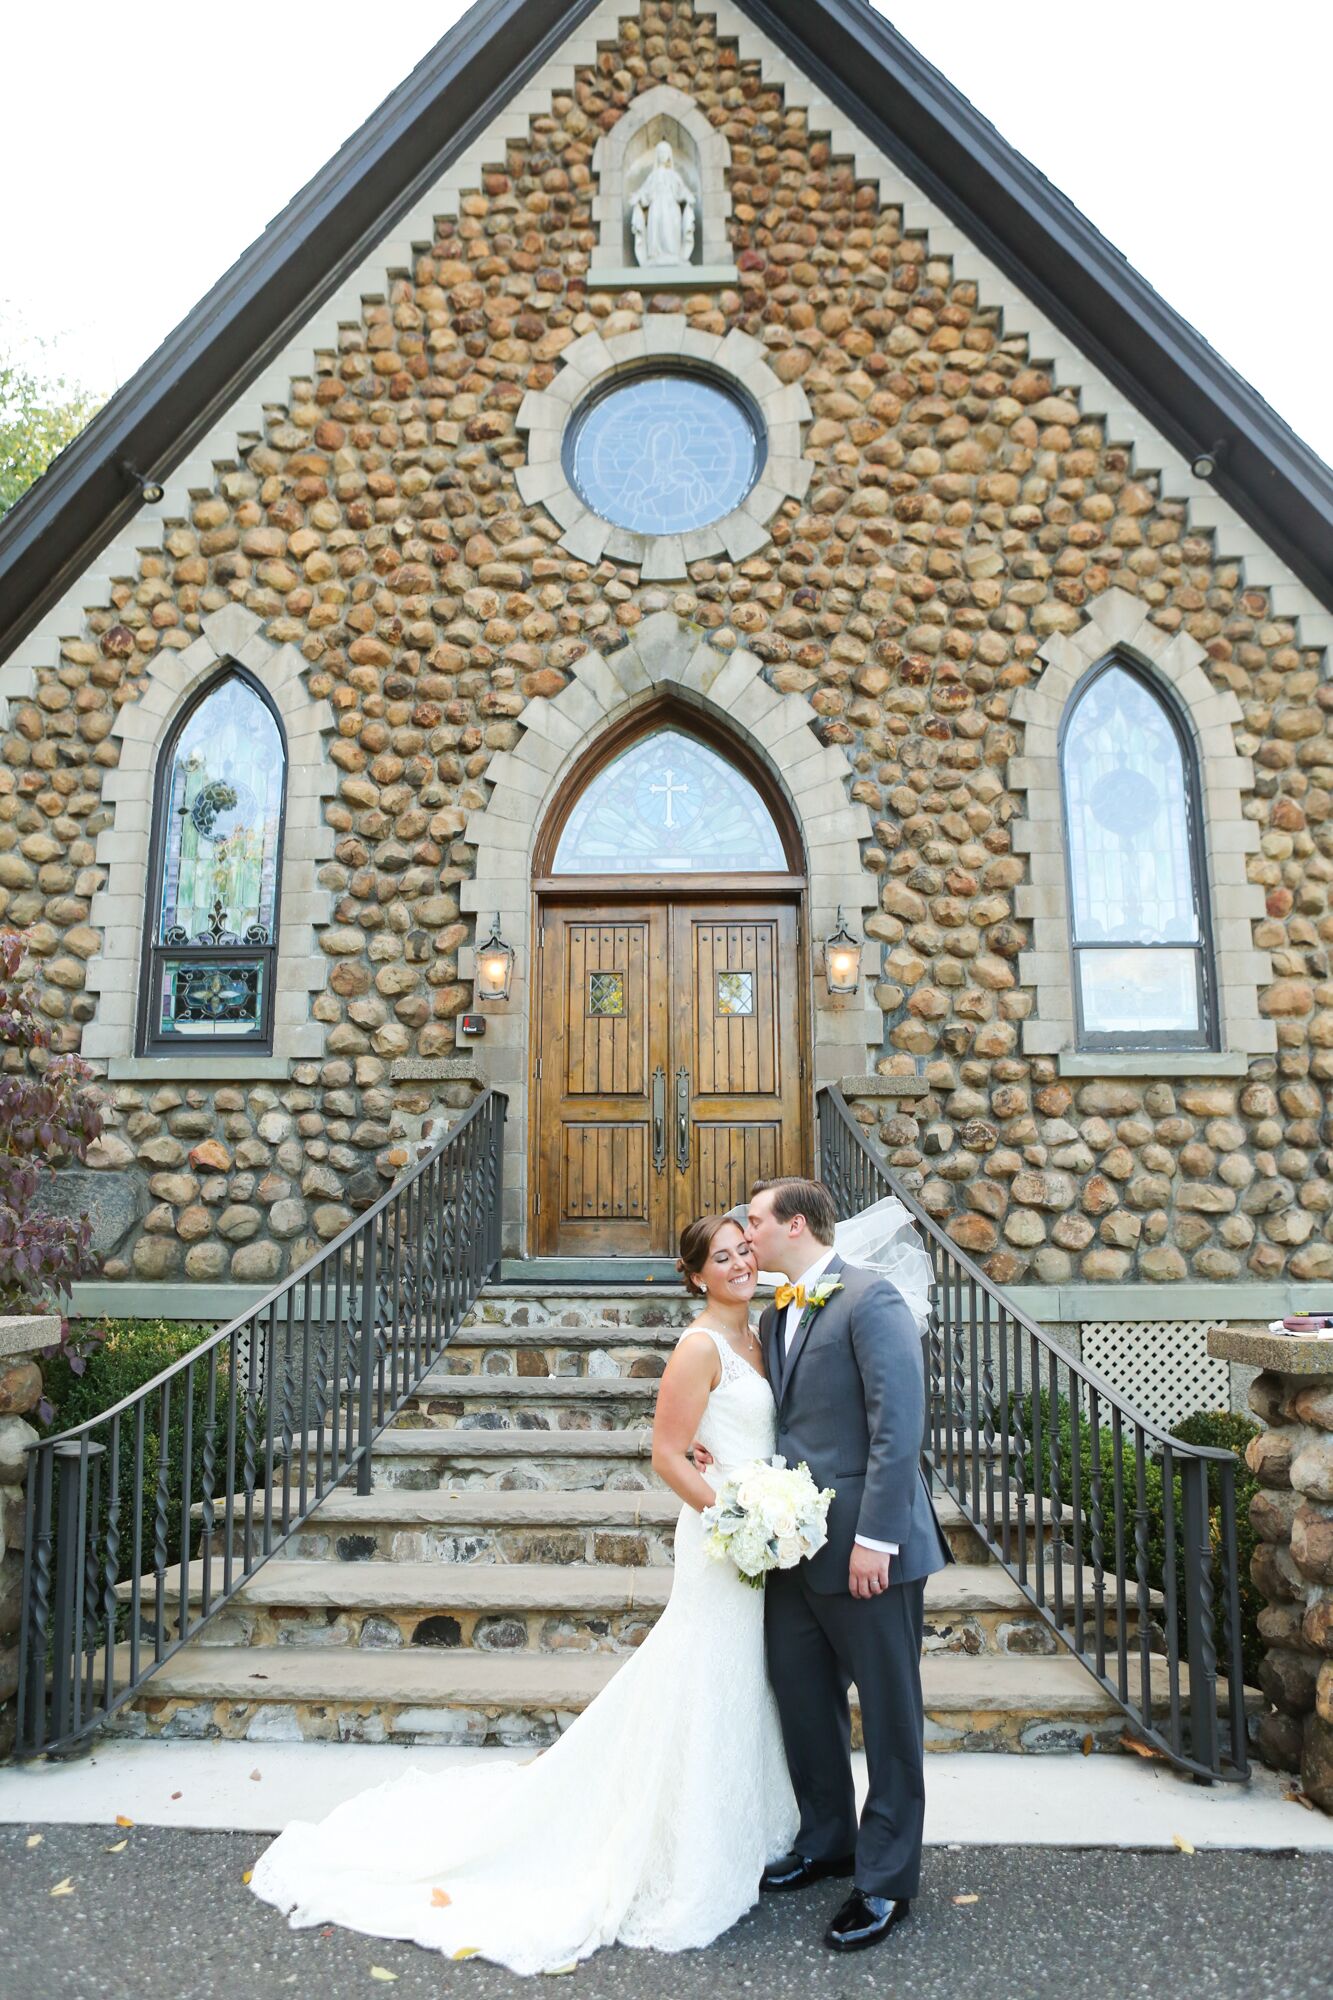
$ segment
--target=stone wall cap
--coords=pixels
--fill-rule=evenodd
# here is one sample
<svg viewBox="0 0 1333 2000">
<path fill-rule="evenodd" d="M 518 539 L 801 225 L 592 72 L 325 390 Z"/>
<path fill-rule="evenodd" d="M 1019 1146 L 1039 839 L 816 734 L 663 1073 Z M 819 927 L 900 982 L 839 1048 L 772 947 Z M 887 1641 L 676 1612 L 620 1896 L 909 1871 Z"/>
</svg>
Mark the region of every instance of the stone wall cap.
<svg viewBox="0 0 1333 2000">
<path fill-rule="evenodd" d="M 0 1357 L 11 1357 L 37 1353 L 57 1342 L 60 1338 L 61 1314 L 26 1314 L 22 1315 L 0 1315 Z"/>
<path fill-rule="evenodd" d="M 1333 1378 L 1333 1339 L 1311 1339 L 1279 1334 L 1249 1332 L 1215 1325 L 1207 1331 L 1207 1349 L 1212 1357 L 1253 1365 L 1273 1373 L 1313 1379 Z"/>
<path fill-rule="evenodd" d="M 889 1098 L 920 1098 L 929 1094 L 929 1084 L 919 1076 L 873 1074 L 869 1075 L 843 1077 L 839 1081 L 839 1089 L 846 1098 L 884 1097 Z"/>
<path fill-rule="evenodd" d="M 439 1058 L 403 1057 L 394 1060 L 391 1069 L 391 1081 L 428 1080 L 479 1080 L 475 1062 L 471 1055 Z"/>
</svg>

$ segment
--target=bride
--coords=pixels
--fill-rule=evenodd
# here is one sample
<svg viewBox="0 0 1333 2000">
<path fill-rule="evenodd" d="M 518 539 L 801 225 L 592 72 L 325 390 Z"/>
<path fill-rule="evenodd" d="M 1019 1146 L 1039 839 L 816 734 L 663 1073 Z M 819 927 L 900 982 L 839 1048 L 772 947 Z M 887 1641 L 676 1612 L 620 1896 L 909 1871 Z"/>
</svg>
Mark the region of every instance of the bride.
<svg viewBox="0 0 1333 2000">
<path fill-rule="evenodd" d="M 410 1939 L 448 1954 L 475 1952 L 520 1974 L 558 1971 L 612 1941 L 670 1951 L 709 1944 L 755 1902 L 764 1865 L 789 1848 L 799 1822 L 764 1664 L 763 1592 L 746 1585 L 733 1567 L 705 1555 L 700 1516 L 728 1468 L 772 1454 L 777 1419 L 748 1310 L 757 1283 L 754 1257 L 737 1223 L 710 1215 L 688 1225 L 681 1238 L 681 1274 L 705 1307 L 681 1338 L 663 1374 L 653 1427 L 653 1468 L 685 1503 L 676 1529 L 674 1581 L 666 1609 L 653 1630 L 595 1700 L 545 1753 L 531 1763 L 486 1763 L 432 1777 L 415 1769 L 342 1805 L 319 1824 L 292 1823 L 255 1865 L 251 1887 L 301 1926 L 334 1922 L 374 1936 Z M 715 1459 L 705 1479 L 687 1455 L 696 1439 Z"/>
<path fill-rule="evenodd" d="M 705 1307 L 680 1339 L 662 1377 L 653 1425 L 653 1469 L 684 1503 L 676 1529 L 673 1590 L 658 1624 L 593 1702 L 543 1755 L 525 1763 L 484 1763 L 434 1776 L 414 1769 L 341 1805 L 319 1824 L 292 1822 L 259 1860 L 250 1886 L 298 1927 L 336 1923 L 372 1936 L 408 1939 L 451 1956 L 479 1955 L 524 1975 L 564 1969 L 610 1942 L 669 1951 L 708 1945 L 756 1902 L 762 1870 L 791 1847 L 799 1820 L 764 1662 L 764 1594 L 704 1552 L 701 1515 L 730 1469 L 773 1453 L 777 1418 L 749 1311 L 757 1280 L 753 1251 L 735 1218 L 710 1214 L 682 1232 L 679 1269 Z M 899 1225 L 909 1220 L 898 1204 L 882 1203 L 853 1223 L 859 1263 L 880 1245 L 895 1282 L 921 1317 L 930 1269 L 913 1234 L 916 1266 Z M 696 1442 L 712 1457 L 703 1473 L 689 1455 Z"/>
</svg>

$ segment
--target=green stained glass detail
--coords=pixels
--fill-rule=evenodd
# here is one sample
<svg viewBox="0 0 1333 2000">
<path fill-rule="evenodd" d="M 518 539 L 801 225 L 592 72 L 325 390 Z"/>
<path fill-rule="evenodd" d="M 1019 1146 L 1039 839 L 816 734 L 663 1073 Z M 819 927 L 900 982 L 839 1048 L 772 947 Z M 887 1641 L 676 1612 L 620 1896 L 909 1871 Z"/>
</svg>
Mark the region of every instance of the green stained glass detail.
<svg viewBox="0 0 1333 2000">
<path fill-rule="evenodd" d="M 624 1016 L 625 1010 L 624 975 L 618 972 L 594 971 L 589 974 L 588 1013 L 593 1016 L 614 1017 Z"/>
<path fill-rule="evenodd" d="M 784 871 L 788 865 L 778 829 L 754 785 L 711 747 L 674 729 L 663 729 L 637 742 L 592 779 L 572 811 L 561 835 L 553 865 L 556 873 L 605 874 Z"/>
<path fill-rule="evenodd" d="M 232 673 L 217 681 L 181 726 L 161 781 L 167 787 L 161 818 L 160 891 L 153 934 L 156 996 L 152 1032 L 157 1039 L 254 1038 L 263 1033 L 267 1010 L 268 958 L 275 943 L 280 832 L 286 760 L 280 729 L 265 701 L 245 678 Z"/>
<path fill-rule="evenodd" d="M 724 1016 L 750 1016 L 754 1013 L 753 994 L 753 975 L 747 971 L 725 971 L 717 974 L 717 1014 Z"/>
</svg>

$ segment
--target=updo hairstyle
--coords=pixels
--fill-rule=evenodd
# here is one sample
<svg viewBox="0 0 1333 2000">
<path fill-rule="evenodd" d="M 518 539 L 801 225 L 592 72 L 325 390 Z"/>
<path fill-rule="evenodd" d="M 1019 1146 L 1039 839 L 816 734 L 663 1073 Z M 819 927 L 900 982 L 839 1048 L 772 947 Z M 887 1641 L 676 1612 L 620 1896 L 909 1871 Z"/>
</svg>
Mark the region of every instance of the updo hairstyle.
<svg viewBox="0 0 1333 2000">
<path fill-rule="evenodd" d="M 696 1280 L 708 1257 L 715 1236 L 724 1225 L 737 1222 L 735 1216 L 724 1213 L 715 1213 L 701 1216 L 687 1224 L 681 1233 L 679 1241 L 680 1254 L 677 1260 L 676 1267 L 687 1292 L 695 1296 L 705 1295 Z"/>
</svg>

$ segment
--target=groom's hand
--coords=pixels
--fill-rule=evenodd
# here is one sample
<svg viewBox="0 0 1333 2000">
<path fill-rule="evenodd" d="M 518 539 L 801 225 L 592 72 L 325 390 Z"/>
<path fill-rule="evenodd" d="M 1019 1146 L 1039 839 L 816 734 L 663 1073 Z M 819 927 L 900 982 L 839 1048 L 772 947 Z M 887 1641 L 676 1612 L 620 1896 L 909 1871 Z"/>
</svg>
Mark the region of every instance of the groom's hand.
<svg viewBox="0 0 1333 2000">
<path fill-rule="evenodd" d="M 698 1470 L 703 1473 L 715 1463 L 712 1453 L 697 1443 L 692 1446 L 689 1454 Z"/>
<path fill-rule="evenodd" d="M 854 1598 L 867 1599 L 879 1596 L 888 1588 L 891 1556 L 868 1548 L 857 1543 L 853 1545 L 849 1571 L 849 1591 Z"/>
</svg>

